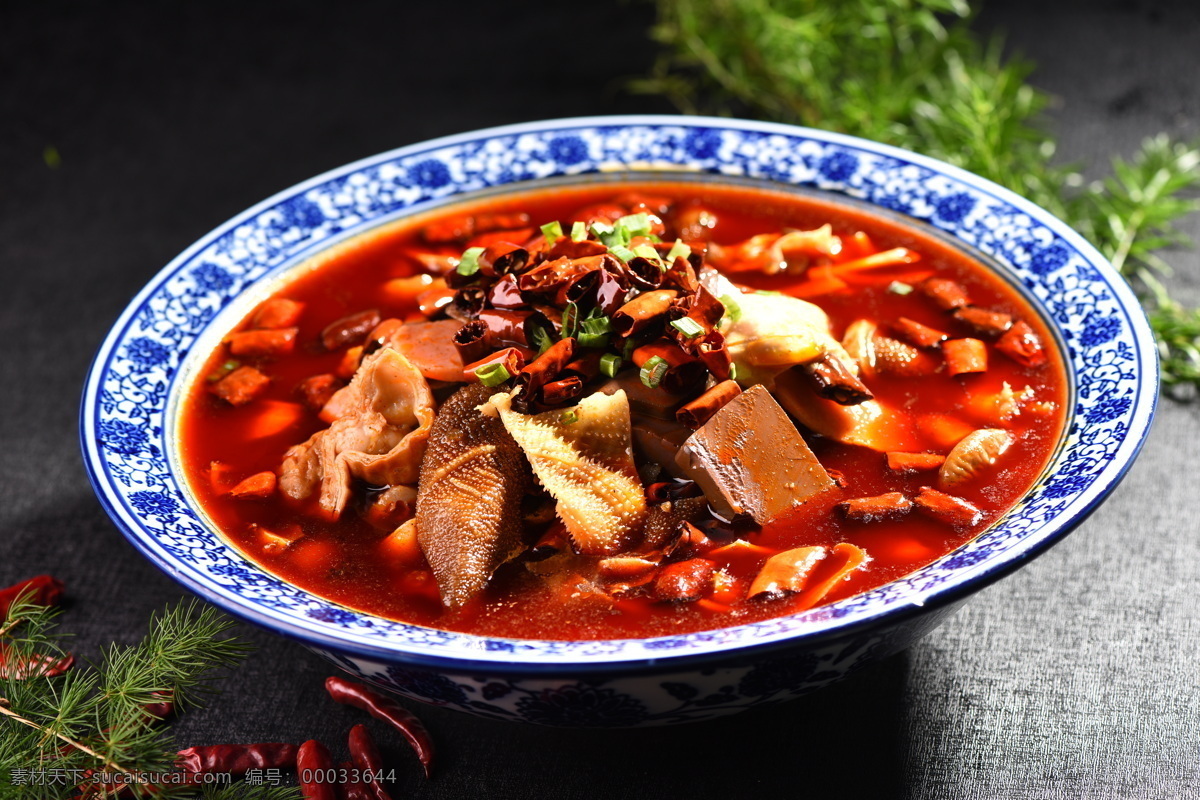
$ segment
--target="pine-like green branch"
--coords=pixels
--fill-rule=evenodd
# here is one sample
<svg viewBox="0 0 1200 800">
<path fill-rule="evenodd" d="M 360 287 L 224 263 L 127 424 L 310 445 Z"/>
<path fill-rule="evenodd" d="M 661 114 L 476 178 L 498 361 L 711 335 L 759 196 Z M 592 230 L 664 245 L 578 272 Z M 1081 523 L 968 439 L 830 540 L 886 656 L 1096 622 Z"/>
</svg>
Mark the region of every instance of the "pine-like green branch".
<svg viewBox="0 0 1200 800">
<path fill-rule="evenodd" d="M 145 713 L 144 706 L 170 696 L 178 707 L 196 706 L 199 698 L 212 691 L 211 681 L 218 669 L 235 665 L 247 652 L 247 646 L 227 636 L 232 623 L 215 611 L 194 602 L 171 608 L 151 619 L 148 635 L 135 646 L 111 646 L 98 666 L 78 666 L 58 676 L 23 673 L 12 665 L 49 662 L 64 656 L 63 636 L 56 628 L 58 611 L 21 602 L 14 605 L 0 625 L 3 661 L 7 665 L 0 678 L 0 799 L 56 800 L 70 796 L 77 777 L 91 770 L 129 774 L 173 771 L 176 749 L 167 727 Z M 222 800 L 228 798 L 297 799 L 298 793 L 293 787 L 251 787 L 240 781 L 227 786 L 191 787 L 165 786 L 154 793 L 155 798 L 198 797 Z M 32 771 L 48 776 L 71 776 L 73 781 L 49 783 L 17 778 Z"/>
<path fill-rule="evenodd" d="M 1027 82 L 1034 65 L 1020 56 L 1004 55 L 1000 39 L 984 42 L 969 28 L 973 9 L 960 0 L 656 0 L 657 21 L 650 34 L 662 48 L 650 75 L 632 82 L 633 91 L 663 94 L 685 112 L 747 115 L 840 131 L 928 154 L 998 182 L 1058 215 L 1089 238 L 1131 282 L 1143 300 L 1159 342 L 1165 385 L 1194 397 L 1200 386 L 1200 311 L 1184 307 L 1170 297 L 1159 279 L 1168 271 L 1157 251 L 1186 243 L 1174 225 L 1197 208 L 1194 196 L 1200 185 L 1200 149 L 1159 136 L 1149 139 L 1132 159 L 1115 159 L 1111 178 L 1089 186 L 1074 167 L 1051 163 L 1057 149 L 1043 117 L 1051 98 Z"/>
</svg>

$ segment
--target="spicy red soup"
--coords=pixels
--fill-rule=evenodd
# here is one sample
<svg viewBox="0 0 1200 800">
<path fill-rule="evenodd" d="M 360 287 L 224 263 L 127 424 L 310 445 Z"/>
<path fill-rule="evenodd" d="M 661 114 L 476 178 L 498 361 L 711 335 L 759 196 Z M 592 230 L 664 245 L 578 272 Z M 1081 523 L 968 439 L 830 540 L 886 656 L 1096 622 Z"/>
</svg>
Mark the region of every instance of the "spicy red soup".
<svg viewBox="0 0 1200 800">
<path fill-rule="evenodd" d="M 556 639 L 645 637 L 726 626 L 792 613 L 865 591 L 934 561 L 981 532 L 1016 503 L 1040 475 L 1061 438 L 1065 389 L 1064 367 L 1043 323 L 1012 289 L 962 252 L 911 227 L 797 194 L 680 182 L 604 184 L 512 194 L 432 213 L 363 235 L 316 258 L 226 336 L 200 373 L 181 412 L 182 454 L 190 485 L 213 521 L 240 550 L 273 574 L 346 606 L 410 623 L 485 635 Z"/>
</svg>

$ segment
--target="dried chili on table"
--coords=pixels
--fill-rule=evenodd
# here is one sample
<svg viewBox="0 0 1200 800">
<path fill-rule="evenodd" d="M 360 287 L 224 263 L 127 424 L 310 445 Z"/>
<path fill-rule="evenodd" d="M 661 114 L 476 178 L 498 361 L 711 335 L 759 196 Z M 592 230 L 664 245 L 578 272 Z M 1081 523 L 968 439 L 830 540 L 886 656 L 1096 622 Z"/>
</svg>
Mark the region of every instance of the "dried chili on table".
<svg viewBox="0 0 1200 800">
<path fill-rule="evenodd" d="M 307 800 L 337 800 L 336 775 L 332 758 L 327 748 L 318 740 L 308 740 L 301 745 L 296 756 L 296 767 L 303 798 Z"/>
<path fill-rule="evenodd" d="M 201 783 L 197 776 L 209 773 L 245 774 L 249 769 L 274 769 L 294 767 L 297 763 L 298 747 L 291 743 L 260 743 L 247 745 L 229 744 L 191 747 L 177 752 L 176 765 L 191 776 L 191 783 Z"/>
<path fill-rule="evenodd" d="M 22 581 L 0 590 L 0 617 L 6 617 L 12 605 L 19 597 L 23 597 L 27 602 L 42 606 L 53 606 L 58 604 L 62 597 L 64 586 L 62 581 L 52 576 L 43 574 Z"/>
<path fill-rule="evenodd" d="M 427 730 L 418 718 L 390 697 L 363 684 L 335 676 L 326 679 L 325 686 L 328 693 L 336 702 L 358 708 L 391 725 L 404 736 L 422 763 L 427 778 L 431 775 L 434 755 L 434 746 Z"/>
<path fill-rule="evenodd" d="M 349 750 L 355 766 L 369 790 L 370 796 L 376 800 L 392 800 L 390 794 L 383 788 L 380 777 L 383 771 L 382 757 L 373 738 L 365 726 L 359 724 L 350 729 L 348 740 Z"/>
</svg>

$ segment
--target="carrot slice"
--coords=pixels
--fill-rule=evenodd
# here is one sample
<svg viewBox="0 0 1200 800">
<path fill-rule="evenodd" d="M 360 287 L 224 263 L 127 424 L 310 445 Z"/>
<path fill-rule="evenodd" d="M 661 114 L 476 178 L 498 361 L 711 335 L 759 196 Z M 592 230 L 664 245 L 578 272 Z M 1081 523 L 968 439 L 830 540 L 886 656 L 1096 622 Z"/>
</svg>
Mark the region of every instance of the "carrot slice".
<svg viewBox="0 0 1200 800">
<path fill-rule="evenodd" d="M 435 287 L 446 288 L 446 284 L 443 278 L 435 278 L 428 274 L 419 274 L 411 276 L 390 279 L 383 284 L 381 293 L 385 303 L 403 308 L 417 308 L 420 295 Z"/>
<path fill-rule="evenodd" d="M 380 543 L 380 550 L 387 558 L 403 564 L 415 565 L 423 563 L 424 556 L 418 541 L 415 519 L 409 519 L 398 527 L 384 539 Z"/>
<path fill-rule="evenodd" d="M 363 354 L 363 345 L 348 348 L 341 361 L 335 370 L 337 376 L 347 380 L 351 379 L 357 371 L 361 363 Z"/>
<path fill-rule="evenodd" d="M 246 438 L 256 440 L 276 435 L 290 429 L 304 419 L 308 414 L 303 404 L 274 400 L 262 400 L 258 406 L 260 411 L 248 424 L 245 431 Z"/>
<path fill-rule="evenodd" d="M 251 321 L 251 327 L 257 329 L 281 329 L 293 327 L 298 321 L 304 309 L 303 303 L 283 298 L 272 298 L 263 303 L 255 313 Z"/>
<path fill-rule="evenodd" d="M 229 491 L 230 496 L 238 499 L 257 498 L 267 498 L 275 492 L 277 481 L 275 473 L 270 471 L 264 471 L 255 474 L 241 481 Z"/>
<path fill-rule="evenodd" d="M 787 293 L 803 299 L 819 296 L 848 288 L 848 283 L 834 272 L 834 267 L 827 265 L 809 269 L 805 274 L 807 279 L 784 289 Z"/>
<path fill-rule="evenodd" d="M 225 338 L 231 354 L 240 357 L 272 357 L 286 355 L 294 352 L 298 328 L 291 328 L 244 331 L 231 334 Z"/>
<path fill-rule="evenodd" d="M 936 469 L 940 467 L 945 461 L 945 456 L 937 454 L 925 453 L 890 452 L 886 454 L 888 470 L 899 473 L 908 473 Z"/>
<path fill-rule="evenodd" d="M 921 260 L 920 254 L 905 247 L 898 247 L 888 250 L 879 252 L 850 261 L 842 262 L 835 267 L 837 273 L 843 276 L 847 273 L 905 264 L 912 264 Z"/>
<path fill-rule="evenodd" d="M 752 582 L 747 595 L 752 598 L 762 594 L 776 595 L 799 592 L 804 588 L 810 574 L 819 562 L 827 556 L 828 552 L 826 548 L 821 546 L 809 546 L 791 549 L 769 557 Z"/>
<path fill-rule="evenodd" d="M 988 364 L 986 344 L 981 340 L 972 338 L 951 339 L 942 344 L 942 349 L 949 374 L 955 376 L 963 374 L 987 372 Z"/>
<path fill-rule="evenodd" d="M 812 608 L 825 599 L 828 594 L 836 588 L 837 584 L 846 579 L 855 571 L 863 567 L 870 561 L 870 557 L 865 550 L 849 543 L 844 542 L 835 545 L 827 558 L 813 572 L 808 584 L 801 593 L 796 603 L 797 608 Z"/>
</svg>

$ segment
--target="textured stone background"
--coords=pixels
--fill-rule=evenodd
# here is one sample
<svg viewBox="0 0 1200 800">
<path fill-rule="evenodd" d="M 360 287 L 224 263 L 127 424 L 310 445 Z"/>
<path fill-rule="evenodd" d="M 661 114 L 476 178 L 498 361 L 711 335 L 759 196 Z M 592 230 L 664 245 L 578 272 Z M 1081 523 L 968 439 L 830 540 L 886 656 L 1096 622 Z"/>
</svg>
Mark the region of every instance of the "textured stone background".
<svg viewBox="0 0 1200 800">
<path fill-rule="evenodd" d="M 644 71 L 653 50 L 641 37 L 652 11 L 642 3 L 539 4 L 519 13 L 494 5 L 359 3 L 339 4 L 0 3 L 0 543 L 0 585 L 43 570 L 61 575 L 71 588 L 65 624 L 84 654 L 138 638 L 151 611 L 180 597 L 180 588 L 137 555 L 100 510 L 84 476 L 76 440 L 77 399 L 91 355 L 127 300 L 169 259 L 218 223 L 282 188 L 353 159 L 438 135 L 523 120 L 595 113 L 670 112 L 665 103 L 620 92 L 621 77 Z M 398 745 L 385 749 L 390 761 L 407 769 L 397 796 L 500 798 L 902 796 L 917 798 L 1150 798 L 1200 796 L 1200 705 L 1196 676 L 1200 629 L 1192 606 L 1200 580 L 1200 526 L 1183 505 L 1195 494 L 1200 407 L 1165 402 L 1142 458 L 1110 501 L 1065 542 L 1020 572 L 981 592 L 956 618 L 913 649 L 813 698 L 723 721 L 660 731 L 566 732 L 481 721 L 438 709 L 421 710 L 443 749 L 439 775 L 426 784 Z M 1101 175 L 1110 155 L 1131 152 L 1143 136 L 1162 130 L 1193 137 L 1200 134 L 1200 5 L 1193 2 L 993 2 L 976 25 L 1007 32 L 1009 43 L 1041 64 L 1034 81 L 1060 98 L 1053 116 L 1065 157 Z M 209 708 L 186 715 L 176 726 L 180 744 L 318 737 L 338 743 L 357 716 L 325 701 L 319 684 L 330 668 L 298 646 L 244 625 L 239 632 L 260 646 Z M 1170 285 L 1192 303 L 1200 302 L 1200 263 L 1195 252 L 1170 257 L 1178 272 Z M 57 170 L 42 163 L 48 144 L 63 157 Z"/>
</svg>

